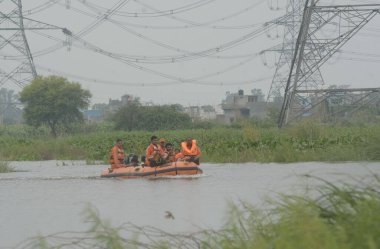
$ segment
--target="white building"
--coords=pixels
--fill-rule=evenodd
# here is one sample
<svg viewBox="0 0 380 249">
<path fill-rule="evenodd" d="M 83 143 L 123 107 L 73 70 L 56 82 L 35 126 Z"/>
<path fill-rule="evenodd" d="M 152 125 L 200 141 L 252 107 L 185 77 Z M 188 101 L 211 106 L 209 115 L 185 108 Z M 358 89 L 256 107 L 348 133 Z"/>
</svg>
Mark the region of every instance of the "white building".
<svg viewBox="0 0 380 249">
<path fill-rule="evenodd" d="M 226 99 L 222 103 L 222 108 L 224 112 L 225 118 L 224 116 L 225 123 L 230 124 L 235 122 L 239 119 L 244 118 L 250 118 L 255 117 L 259 119 L 265 118 L 267 114 L 267 110 L 268 106 L 260 89 L 253 89 L 250 95 L 245 95 L 243 90 L 239 90 L 238 93 L 232 93 L 227 92 Z"/>
<path fill-rule="evenodd" d="M 185 113 L 187 113 L 192 119 L 193 120 L 215 120 L 217 117 L 217 112 L 218 108 L 210 105 L 206 105 L 202 106 L 193 106 L 185 107 Z"/>
</svg>

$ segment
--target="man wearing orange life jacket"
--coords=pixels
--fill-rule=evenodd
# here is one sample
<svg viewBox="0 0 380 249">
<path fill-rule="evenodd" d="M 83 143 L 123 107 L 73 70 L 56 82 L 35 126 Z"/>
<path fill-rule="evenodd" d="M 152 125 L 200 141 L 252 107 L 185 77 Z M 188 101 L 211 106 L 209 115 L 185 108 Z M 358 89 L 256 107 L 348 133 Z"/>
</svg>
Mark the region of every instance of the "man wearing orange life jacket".
<svg viewBox="0 0 380 249">
<path fill-rule="evenodd" d="M 153 167 L 158 166 L 163 164 L 163 159 L 164 153 L 158 144 L 158 139 L 156 136 L 152 136 L 151 139 L 151 144 L 147 147 L 146 152 L 146 158 L 145 165 Z"/>
<path fill-rule="evenodd" d="M 199 161 L 201 153 L 200 150 L 196 144 L 196 140 L 190 137 L 185 141 L 181 143 L 182 151 L 181 153 L 186 161 L 190 161 L 195 163 L 199 165 Z"/>
<path fill-rule="evenodd" d="M 158 144 L 160 150 L 161 150 L 163 161 L 165 161 L 165 163 L 168 159 L 168 154 L 166 146 L 166 142 L 164 138 L 160 138 L 159 142 L 159 146 Z"/>
<path fill-rule="evenodd" d="M 175 152 L 173 148 L 173 145 L 170 143 L 166 143 L 165 146 L 165 155 L 166 153 L 165 162 L 168 163 L 174 162 L 176 161 L 175 156 Z"/>
<path fill-rule="evenodd" d="M 165 147 L 166 143 L 166 142 L 164 138 L 160 138 L 159 141 L 159 146 L 158 144 L 159 148 L 163 151 L 166 151 L 166 145 Z"/>
<path fill-rule="evenodd" d="M 175 148 L 174 151 L 175 157 L 175 161 L 177 161 L 183 159 L 184 156 L 183 155 L 179 149 L 177 148 Z"/>
<path fill-rule="evenodd" d="M 110 158 L 111 168 L 114 169 L 119 168 L 124 166 L 124 162 L 125 154 L 123 147 L 123 143 L 122 139 L 118 138 L 116 141 L 116 145 L 112 148 Z"/>
</svg>

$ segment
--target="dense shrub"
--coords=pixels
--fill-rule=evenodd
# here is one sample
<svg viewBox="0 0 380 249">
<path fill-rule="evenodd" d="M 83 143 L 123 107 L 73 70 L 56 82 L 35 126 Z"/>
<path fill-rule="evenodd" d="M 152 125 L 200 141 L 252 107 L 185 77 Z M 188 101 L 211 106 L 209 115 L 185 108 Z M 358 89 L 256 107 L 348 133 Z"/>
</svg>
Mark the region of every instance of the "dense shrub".
<svg viewBox="0 0 380 249">
<path fill-rule="evenodd" d="M 221 127 L 202 129 L 161 130 L 145 131 L 107 131 L 107 127 L 101 125 L 99 129 L 78 129 L 75 135 L 68 135 L 54 139 L 45 134 L 40 136 L 21 129 L 19 134 L 15 131 L 3 130 L 0 136 L 0 156 L 7 160 L 32 160 L 65 159 L 103 160 L 107 162 L 110 150 L 115 142 L 116 138 L 122 138 L 125 142 L 125 148 L 127 152 L 143 155 L 152 135 L 165 138 L 167 142 L 171 142 L 175 148 L 180 148 L 181 141 L 188 137 L 195 138 L 202 152 L 202 162 L 285 162 L 308 161 L 378 161 L 380 157 L 379 153 L 380 135 L 380 125 L 361 127 L 355 127 L 335 126 L 331 127 L 305 123 L 287 129 L 267 128 L 261 128 L 249 122 L 239 124 L 239 128 Z"/>
<path fill-rule="evenodd" d="M 119 109 L 112 117 L 111 119 L 115 124 L 115 128 L 118 130 L 125 130 L 129 131 L 136 130 L 148 130 L 146 131 L 162 130 L 183 129 L 190 128 L 192 121 L 188 115 L 178 110 L 175 105 L 155 106 L 142 106 L 136 103 L 132 103 Z"/>
</svg>

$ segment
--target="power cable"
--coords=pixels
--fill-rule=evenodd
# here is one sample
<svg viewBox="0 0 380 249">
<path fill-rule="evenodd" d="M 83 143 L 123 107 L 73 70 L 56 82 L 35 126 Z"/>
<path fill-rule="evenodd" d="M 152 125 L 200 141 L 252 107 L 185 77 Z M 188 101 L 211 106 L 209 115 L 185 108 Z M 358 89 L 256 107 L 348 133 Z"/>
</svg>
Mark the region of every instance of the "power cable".
<svg viewBox="0 0 380 249">
<path fill-rule="evenodd" d="M 116 4 L 113 7 L 107 11 L 107 13 L 103 14 L 96 20 L 85 28 L 80 31 L 77 35 L 78 37 L 82 37 L 84 36 L 95 29 L 96 27 L 106 20 L 118 9 L 119 9 L 129 2 L 131 0 L 121 0 Z"/>
<path fill-rule="evenodd" d="M 193 82 L 200 79 L 210 77 L 215 75 L 219 75 L 223 72 L 225 72 L 231 70 L 230 68 L 225 69 L 224 71 L 218 72 L 211 74 L 186 79 L 176 76 L 160 72 L 156 70 L 138 65 L 134 63 L 123 58 L 118 57 L 113 54 L 98 48 L 94 47 L 93 46 L 92 50 L 97 53 L 102 54 L 106 56 L 119 61 L 130 66 L 139 70 L 163 77 L 169 79 L 185 83 Z M 253 56 L 254 57 L 248 59 L 233 66 L 232 68 L 235 68 L 242 64 L 246 63 L 259 55 L 259 53 L 258 53 Z M 82 40 L 83 39 L 77 38 L 74 35 L 74 39 L 78 40 Z M 90 43 L 85 45 L 90 46 Z"/>
<path fill-rule="evenodd" d="M 200 27 L 198 26 L 208 26 L 212 24 L 217 22 L 224 21 L 233 17 L 235 17 L 241 14 L 242 13 L 246 12 L 253 8 L 255 8 L 267 0 L 262 0 L 257 3 L 255 3 L 242 10 L 239 11 L 228 16 L 223 17 L 218 19 L 202 23 L 199 23 L 189 20 L 170 15 L 164 16 L 173 19 L 180 22 L 184 23 L 188 25 Z M 153 7 L 143 3 L 141 1 L 137 0 L 134 1 L 136 2 L 147 8 L 151 9 L 155 11 L 159 11 L 157 9 Z"/>
<path fill-rule="evenodd" d="M 101 79 L 97 79 L 73 74 L 49 68 L 36 64 L 36 67 L 47 72 L 52 73 L 63 76 L 81 80 L 88 82 L 103 84 L 118 85 L 124 86 L 143 87 L 156 87 L 173 85 L 182 84 L 190 84 L 201 85 L 214 86 L 237 85 L 251 84 L 256 82 L 260 82 L 271 79 L 271 76 L 247 80 L 233 81 L 206 81 L 184 82 L 173 81 L 165 82 L 139 82 L 117 81 L 113 81 Z"/>
<path fill-rule="evenodd" d="M 164 60 L 168 63 L 172 63 L 174 62 L 187 60 L 191 59 L 189 53 L 191 53 L 190 51 L 186 51 L 182 50 L 182 51 L 186 54 L 175 57 L 171 56 L 161 57 L 157 57 L 154 59 L 156 62 L 152 61 L 148 61 L 149 56 L 140 56 L 138 59 L 136 56 L 132 56 L 128 55 L 125 57 L 134 57 L 132 60 L 135 62 L 142 63 L 146 62 L 147 63 L 164 63 L 163 59 Z M 175 47 L 171 47 L 170 45 L 164 44 L 146 37 L 139 33 L 134 32 L 135 35 L 141 38 L 141 37 L 147 39 L 145 40 L 149 40 L 157 45 L 167 48 L 177 52 L 181 50 Z M 95 24 L 99 24 L 99 20 L 96 20 L 95 22 L 80 31 L 78 36 L 80 36 L 86 33 L 92 29 L 94 28 Z M 37 54 L 45 54 L 51 52 L 60 48 L 64 46 L 60 45 L 56 45 L 46 50 L 42 51 L 41 51 Z M 196 53 L 197 56 L 201 57 L 208 56 L 210 57 L 212 55 L 203 55 L 204 51 L 200 53 Z M 116 7 L 111 11 L 107 12 L 112 13 L 121 6 L 116 5 Z M 227 58 L 220 55 L 216 57 L 219 59 L 222 58 Z M 264 27 L 267 29 L 271 28 L 270 26 L 266 26 L 268 27 Z M 219 50 L 218 46 L 215 50 Z M 104 18 L 100 19 L 104 21 Z M 124 27 L 120 27 L 125 29 L 127 29 Z M 235 56 L 230 57 L 233 58 L 237 56 Z M 194 55 L 194 53 L 191 54 Z"/>
<path fill-rule="evenodd" d="M 134 62 L 139 63 L 144 63 L 145 61 L 148 63 L 164 63 L 163 59 L 167 63 L 171 63 L 190 59 L 194 56 L 198 57 L 211 56 L 209 55 L 203 55 L 206 51 L 198 52 L 192 52 L 185 50 L 179 49 L 178 47 L 174 47 L 170 45 L 157 41 L 146 36 L 140 33 L 134 31 L 126 27 L 121 25 L 117 22 L 111 19 L 112 18 L 107 18 L 108 21 L 114 24 L 122 29 L 127 31 L 140 38 L 148 41 L 159 46 L 176 52 L 181 52 L 185 54 L 177 56 L 170 56 L 156 57 L 152 60 L 158 61 L 156 62 L 152 61 L 148 61 L 149 56 L 135 56 L 129 55 L 123 56 L 129 58 L 133 57 Z M 270 25 L 265 25 L 259 29 L 251 32 L 253 36 L 256 32 L 260 33 L 266 30 L 270 29 L 274 27 L 273 23 L 269 24 Z M 223 49 L 223 45 L 209 50 L 221 51 Z M 87 29 L 83 29 L 78 36 L 80 37 L 81 32 Z M 255 37 L 260 35 L 260 34 Z"/>
<path fill-rule="evenodd" d="M 23 10 L 23 16 L 27 16 L 38 13 L 39 12 L 43 11 L 53 6 L 58 2 L 61 0 L 50 0 L 46 2 L 31 9 L 25 10 Z"/>
<path fill-rule="evenodd" d="M 225 43 L 217 47 L 197 52 L 184 51 L 170 46 L 166 46 L 166 48 L 169 48 L 175 51 L 185 52 L 186 54 L 175 57 L 171 56 L 172 57 L 160 57 L 158 63 L 170 63 L 188 60 L 194 58 L 210 56 L 211 55 L 222 52 L 249 41 L 258 36 L 262 32 L 266 30 L 262 28 L 262 30 L 251 32 L 234 40 Z M 96 52 L 102 53 L 103 54 L 112 56 L 113 58 L 118 57 L 131 62 L 138 63 L 149 62 L 151 63 L 155 61 L 151 60 L 148 60 L 146 56 L 134 57 L 128 56 L 124 56 L 107 51 L 97 46 L 90 43 L 75 35 L 73 35 L 74 40 L 79 41 L 83 46 L 87 47 Z M 274 26 L 274 24 L 270 24 L 270 26 Z"/>
<path fill-rule="evenodd" d="M 116 11 L 115 14 L 116 16 L 140 18 L 143 17 L 150 17 L 148 18 L 155 17 L 159 17 L 168 15 L 172 15 L 184 12 L 198 8 L 208 4 L 215 1 L 215 0 L 201 0 L 196 2 L 176 8 L 168 10 L 161 10 L 153 12 L 148 13 L 146 12 L 139 12 L 141 13 L 134 12 Z M 99 12 L 104 11 L 108 11 L 108 9 L 95 4 L 84 1 L 79 2 L 86 6 L 96 10 Z"/>
<path fill-rule="evenodd" d="M 209 21 L 207 23 L 195 25 L 175 26 L 167 26 L 153 25 L 139 24 L 122 21 L 118 21 L 114 20 L 114 22 L 118 22 L 118 23 L 132 27 L 146 29 L 182 29 L 195 28 L 206 27 L 214 29 L 246 29 L 256 27 L 262 25 L 268 22 L 243 25 L 229 26 L 220 26 L 216 25 L 210 26 L 211 24 L 227 20 L 233 17 L 235 17 L 256 7 L 265 1 L 263 0 L 260 2 L 252 5 L 244 9 L 232 14 L 228 16 L 225 16 L 215 20 Z M 106 9 L 103 12 L 96 9 L 91 9 L 98 14 L 91 14 L 83 10 L 71 6 L 70 10 L 75 10 L 75 11 L 84 15 L 96 18 L 98 15 L 104 15 L 108 9 Z M 64 3 L 59 5 L 65 7 Z M 107 18 L 110 19 L 112 18 Z"/>
</svg>

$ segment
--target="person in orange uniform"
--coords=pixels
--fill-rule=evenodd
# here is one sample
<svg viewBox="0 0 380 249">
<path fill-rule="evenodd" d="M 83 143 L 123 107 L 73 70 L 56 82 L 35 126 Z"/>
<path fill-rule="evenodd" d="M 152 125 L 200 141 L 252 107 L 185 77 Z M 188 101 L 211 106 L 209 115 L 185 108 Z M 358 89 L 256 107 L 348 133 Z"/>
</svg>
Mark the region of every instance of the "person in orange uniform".
<svg viewBox="0 0 380 249">
<path fill-rule="evenodd" d="M 190 137 L 185 141 L 181 143 L 182 151 L 183 152 L 181 152 L 185 161 L 188 161 L 193 162 L 199 165 L 199 161 L 201 153 L 200 150 L 196 144 L 196 140 Z"/>
<path fill-rule="evenodd" d="M 164 156 L 164 152 L 161 150 L 159 145 L 158 144 L 158 139 L 156 136 L 152 136 L 150 145 L 147 147 L 146 152 L 146 159 L 145 164 L 148 166 L 154 167 L 157 166 L 162 165 L 163 162 L 162 157 Z"/>
<path fill-rule="evenodd" d="M 166 140 L 164 138 L 160 138 L 159 143 L 159 149 L 160 149 L 163 161 L 165 161 L 165 163 L 168 159 L 168 154 L 166 146 Z"/>
<path fill-rule="evenodd" d="M 111 169 L 114 169 L 119 168 L 124 166 L 124 162 L 125 154 L 123 147 L 123 143 L 122 139 L 118 138 L 116 141 L 116 145 L 112 148 L 110 157 Z"/>
<path fill-rule="evenodd" d="M 175 161 L 182 160 L 184 156 L 183 155 L 180 150 L 181 149 L 176 148 L 174 149 L 175 157 Z"/>
<path fill-rule="evenodd" d="M 167 156 L 166 155 L 165 161 L 166 163 L 170 163 L 176 161 L 175 156 L 175 152 L 173 148 L 173 145 L 170 143 L 166 143 L 165 148 L 165 152 Z"/>
<path fill-rule="evenodd" d="M 163 151 L 165 152 L 166 150 L 166 145 L 165 147 L 166 143 L 166 142 L 164 138 L 160 138 L 159 143 L 159 148 Z"/>
</svg>

